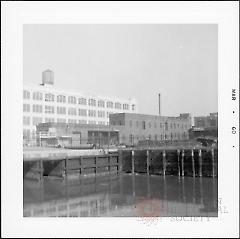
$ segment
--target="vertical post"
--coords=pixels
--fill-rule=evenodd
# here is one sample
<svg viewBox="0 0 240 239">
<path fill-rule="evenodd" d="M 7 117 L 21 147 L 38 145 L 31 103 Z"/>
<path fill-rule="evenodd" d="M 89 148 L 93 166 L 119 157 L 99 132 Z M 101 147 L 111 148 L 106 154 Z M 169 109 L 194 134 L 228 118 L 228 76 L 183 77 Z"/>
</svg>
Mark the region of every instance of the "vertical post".
<svg viewBox="0 0 240 239">
<path fill-rule="evenodd" d="M 68 157 L 66 157 L 65 160 L 65 171 L 64 169 L 65 174 L 64 176 L 66 180 L 67 179 L 68 171 Z"/>
<path fill-rule="evenodd" d="M 95 177 L 97 173 L 97 156 L 94 157 L 95 161 Z"/>
<path fill-rule="evenodd" d="M 147 175 L 149 175 L 149 167 L 150 155 L 149 150 L 147 150 Z"/>
<path fill-rule="evenodd" d="M 133 175 L 135 170 L 134 165 L 135 167 L 134 162 L 134 150 L 132 150 L 132 173 Z"/>
<path fill-rule="evenodd" d="M 165 178 L 166 170 L 166 152 L 164 149 L 163 154 L 163 175 Z"/>
<path fill-rule="evenodd" d="M 212 159 L 212 176 L 214 179 L 215 175 L 215 168 L 214 170 L 215 165 L 213 164 L 215 164 L 214 159 L 214 149 L 213 147 L 211 151 Z"/>
<path fill-rule="evenodd" d="M 161 116 L 161 94 L 160 93 L 158 94 L 159 98 L 159 116 Z"/>
<path fill-rule="evenodd" d="M 80 171 L 80 175 L 82 175 L 82 159 L 81 155 L 79 159 Z"/>
<path fill-rule="evenodd" d="M 118 170 L 121 174 L 122 170 L 122 160 L 123 154 L 121 149 L 119 152 L 118 150 Z"/>
<path fill-rule="evenodd" d="M 202 177 L 202 152 L 200 148 L 199 151 L 199 177 Z"/>
<path fill-rule="evenodd" d="M 111 163 L 111 156 L 108 151 L 108 157 L 107 155 L 108 159 L 108 167 L 109 173 L 110 175 L 111 165 L 110 167 Z"/>
<path fill-rule="evenodd" d="M 193 148 L 191 152 L 192 160 L 192 169 L 193 177 L 195 177 L 195 166 L 194 155 L 194 151 Z"/>
<path fill-rule="evenodd" d="M 177 149 L 177 157 L 178 163 L 177 161 L 178 165 L 178 176 L 180 177 L 181 172 L 180 171 L 180 151 L 181 150 Z"/>
<path fill-rule="evenodd" d="M 43 161 L 44 160 L 40 159 L 39 163 L 40 169 L 39 167 L 40 171 L 39 169 L 40 172 L 40 174 L 39 181 L 42 182 L 43 180 Z"/>
<path fill-rule="evenodd" d="M 122 197 L 123 193 L 123 187 L 122 176 L 121 174 L 119 178 L 120 190 L 120 194 Z"/>
<path fill-rule="evenodd" d="M 182 152 L 182 161 L 181 159 L 182 167 L 182 177 L 184 177 L 184 159 L 185 153 L 183 149 Z"/>
</svg>

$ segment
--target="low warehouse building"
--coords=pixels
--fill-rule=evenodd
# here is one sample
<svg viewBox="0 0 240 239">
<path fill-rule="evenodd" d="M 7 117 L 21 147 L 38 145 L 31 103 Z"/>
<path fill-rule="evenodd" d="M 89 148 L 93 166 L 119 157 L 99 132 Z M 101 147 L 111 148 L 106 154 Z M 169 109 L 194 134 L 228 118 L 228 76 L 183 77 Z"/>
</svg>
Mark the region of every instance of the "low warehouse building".
<svg viewBox="0 0 240 239">
<path fill-rule="evenodd" d="M 54 123 L 49 122 L 50 123 L 41 123 L 37 125 L 37 144 L 42 146 L 55 145 L 63 146 L 68 147 L 77 147 L 81 145 L 91 144 L 100 145 L 114 145 L 119 144 L 119 132 L 110 126 L 101 125 L 79 124 Z"/>
<path fill-rule="evenodd" d="M 120 143 L 124 143 L 128 145 L 135 145 L 139 143 L 139 141 L 145 140 L 160 141 L 172 141 L 189 140 L 189 130 L 191 127 L 191 118 L 190 114 L 182 114 L 178 117 L 156 116 L 152 115 L 140 114 L 117 113 L 115 114 L 110 114 L 110 125 L 114 127 L 119 130 L 119 137 Z"/>
</svg>

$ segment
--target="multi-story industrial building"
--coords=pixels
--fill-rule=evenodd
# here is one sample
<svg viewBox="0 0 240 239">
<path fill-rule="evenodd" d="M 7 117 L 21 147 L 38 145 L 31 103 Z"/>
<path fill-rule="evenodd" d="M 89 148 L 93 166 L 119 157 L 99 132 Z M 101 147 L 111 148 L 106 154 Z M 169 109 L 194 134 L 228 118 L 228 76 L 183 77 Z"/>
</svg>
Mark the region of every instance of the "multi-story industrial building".
<svg viewBox="0 0 240 239">
<path fill-rule="evenodd" d="M 135 99 L 124 99 L 105 97 L 83 94 L 78 92 L 56 89 L 54 86 L 54 74 L 51 70 L 47 70 L 42 73 L 42 84 L 35 86 L 30 86 L 24 85 L 23 90 L 23 135 L 24 139 L 31 139 L 35 140 L 36 134 L 36 125 L 40 123 L 52 122 L 61 123 L 70 123 L 74 124 L 78 123 L 83 124 L 109 125 L 109 114 L 114 113 L 137 113 L 137 103 Z"/>
<path fill-rule="evenodd" d="M 157 116 L 151 115 L 139 114 L 120 113 L 116 114 L 110 114 L 110 125 L 114 127 L 119 130 L 119 141 L 128 144 L 134 145 L 141 140 L 145 140 L 162 141 L 168 140 L 172 141 L 179 140 L 185 140 L 189 139 L 189 130 L 191 126 L 190 114 L 183 114 L 178 117 Z"/>
</svg>

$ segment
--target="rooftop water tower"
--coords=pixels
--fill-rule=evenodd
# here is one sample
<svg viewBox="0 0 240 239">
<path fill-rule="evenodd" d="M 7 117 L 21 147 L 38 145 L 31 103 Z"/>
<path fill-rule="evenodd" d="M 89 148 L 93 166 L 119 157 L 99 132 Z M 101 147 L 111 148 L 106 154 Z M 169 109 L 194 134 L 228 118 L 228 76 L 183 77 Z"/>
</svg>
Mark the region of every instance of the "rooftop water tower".
<svg viewBox="0 0 240 239">
<path fill-rule="evenodd" d="M 54 81 L 54 72 L 48 69 L 42 72 L 42 85 L 52 85 L 53 87 Z"/>
</svg>

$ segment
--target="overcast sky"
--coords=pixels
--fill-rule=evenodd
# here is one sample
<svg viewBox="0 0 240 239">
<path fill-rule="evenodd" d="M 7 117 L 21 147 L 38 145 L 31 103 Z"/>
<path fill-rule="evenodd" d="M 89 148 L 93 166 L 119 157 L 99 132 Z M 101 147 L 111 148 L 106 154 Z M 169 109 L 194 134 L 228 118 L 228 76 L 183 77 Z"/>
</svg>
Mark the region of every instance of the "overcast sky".
<svg viewBox="0 0 240 239">
<path fill-rule="evenodd" d="M 188 24 L 184 25 L 147 24 L 145 25 L 25 25 L 23 31 L 23 53 L 24 83 L 37 84 L 41 83 L 41 74 L 44 69 L 52 69 L 55 74 L 55 87 L 67 89 L 73 89 L 98 95 L 115 96 L 121 98 L 137 98 L 139 113 L 158 115 L 158 93 L 161 93 L 162 105 L 162 115 L 175 116 L 183 112 L 188 112 L 194 115 L 206 115 L 212 112 L 217 112 L 217 61 L 218 57 L 217 50 L 217 25 Z"/>
</svg>

